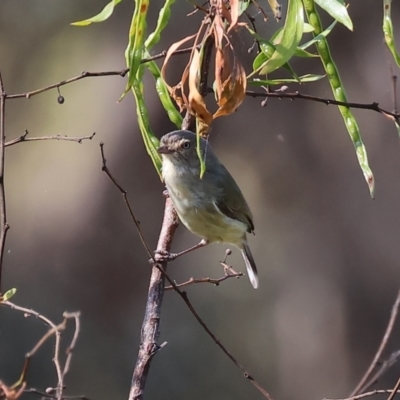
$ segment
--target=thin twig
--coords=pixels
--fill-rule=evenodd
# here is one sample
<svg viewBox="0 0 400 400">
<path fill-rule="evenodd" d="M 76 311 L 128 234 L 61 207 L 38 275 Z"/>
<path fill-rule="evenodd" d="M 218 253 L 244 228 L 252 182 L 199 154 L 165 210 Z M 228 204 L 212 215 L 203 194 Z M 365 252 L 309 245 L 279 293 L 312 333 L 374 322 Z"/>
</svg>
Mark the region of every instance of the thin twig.
<svg viewBox="0 0 400 400">
<path fill-rule="evenodd" d="M 373 396 L 379 394 L 383 394 L 392 393 L 393 391 L 393 389 L 382 389 L 378 390 L 374 390 L 369 392 L 362 393 L 351 397 L 338 399 L 340 398 L 335 399 L 325 398 L 322 400 L 358 400 L 364 398 Z M 397 391 L 397 393 L 400 393 L 400 391 Z"/>
<path fill-rule="evenodd" d="M 6 208 L 5 191 L 4 182 L 5 146 L 5 110 L 6 94 L 2 77 L 1 72 L 0 73 L 0 292 L 1 294 L 2 282 L 2 276 L 3 260 L 6 237 L 9 226 L 7 222 L 6 212 Z"/>
<path fill-rule="evenodd" d="M 80 144 L 85 140 L 92 140 L 96 133 L 94 132 L 91 136 L 72 137 L 57 135 L 52 136 L 30 137 L 28 139 L 27 135 L 29 134 L 28 130 L 25 130 L 24 134 L 16 138 L 9 141 L 5 142 L 4 146 L 6 147 L 14 145 L 18 143 L 26 142 L 31 141 L 54 140 L 70 141 L 77 142 Z"/>
<path fill-rule="evenodd" d="M 231 250 L 227 249 L 224 260 L 220 262 L 224 269 L 224 276 L 220 278 L 214 279 L 208 277 L 204 278 L 195 278 L 191 277 L 188 281 L 178 284 L 175 281 L 175 287 L 179 288 L 193 284 L 200 283 L 209 283 L 218 286 L 222 282 L 230 278 L 239 278 L 244 275 L 242 272 L 236 272 L 231 266 L 226 263 L 227 257 L 231 254 Z M 175 288 L 172 286 L 167 286 L 164 290 L 172 290 Z"/>
<path fill-rule="evenodd" d="M 177 282 L 175 287 L 179 288 L 193 284 L 202 283 L 209 283 L 214 285 L 217 286 L 222 282 L 230 278 L 239 278 L 244 275 L 241 271 L 239 273 L 228 275 L 226 275 L 220 278 L 214 278 L 214 279 L 209 277 L 203 278 L 196 278 L 192 277 L 187 281 L 177 284 Z M 175 288 L 172 286 L 168 286 L 164 289 L 167 290 L 172 290 Z"/>
<path fill-rule="evenodd" d="M 369 103 L 361 103 L 345 102 L 339 101 L 332 99 L 320 98 L 320 97 L 303 94 L 297 91 L 292 93 L 276 92 L 258 92 L 247 90 L 245 95 L 252 97 L 260 97 L 277 98 L 279 99 L 286 98 L 294 100 L 295 99 L 299 99 L 313 101 L 322 103 L 328 105 L 336 105 L 343 106 L 351 108 L 363 109 L 375 111 L 382 114 L 386 116 L 390 116 L 398 120 L 400 117 L 400 113 L 392 112 L 381 108 L 377 102 Z"/>
<path fill-rule="evenodd" d="M 130 69 L 127 68 L 117 71 L 87 72 L 87 71 L 82 72 L 81 74 L 70 78 L 47 86 L 39 89 L 28 92 L 16 94 L 6 95 L 6 99 L 13 99 L 24 98 L 28 99 L 33 96 L 44 92 L 53 89 L 78 81 L 82 79 L 94 77 L 115 76 L 125 77 L 129 70 Z M 167 52 L 163 50 L 163 52 L 145 59 L 142 59 L 141 63 L 145 63 L 151 61 L 163 58 Z M 192 47 L 189 48 L 179 49 L 172 54 L 175 55 L 190 53 L 192 51 Z"/>
<path fill-rule="evenodd" d="M 388 397 L 388 399 L 386 400 L 393 400 L 396 394 L 397 394 L 400 387 L 400 377 L 399 377 L 393 389 Z"/>
<path fill-rule="evenodd" d="M 229 351 L 215 335 L 210 329 L 197 312 L 190 301 L 188 297 L 186 292 L 181 290 L 175 283 L 165 272 L 161 267 L 158 267 L 164 276 L 168 281 L 175 291 L 176 291 L 186 304 L 189 309 L 202 327 L 215 343 L 228 357 L 242 372 L 245 379 L 248 379 L 260 392 L 263 396 L 269 400 L 272 400 L 272 398 L 268 392 L 255 380 L 245 368 Z"/>
<path fill-rule="evenodd" d="M 371 363 L 366 372 L 350 395 L 351 397 L 358 394 L 365 384 L 370 377 L 373 371 L 376 367 L 383 352 L 386 346 L 393 329 L 395 321 L 397 316 L 400 303 L 400 291 L 399 291 L 396 298 L 395 302 L 392 308 L 390 318 L 387 327 L 380 344 L 376 353 Z"/>
<path fill-rule="evenodd" d="M 65 312 L 63 315 L 64 317 L 69 319 L 73 318 L 75 321 L 75 329 L 73 337 L 70 344 L 66 350 L 67 357 L 65 363 L 64 368 L 62 373 L 63 377 L 64 378 L 69 371 L 72 358 L 73 351 L 76 345 L 76 343 L 78 339 L 80 331 L 80 312 L 75 312 L 69 313 Z"/>
<path fill-rule="evenodd" d="M 58 398 L 54 395 L 50 393 L 44 392 L 35 388 L 29 388 L 24 390 L 24 393 L 30 393 L 37 394 L 46 398 L 56 399 Z M 89 398 L 83 395 L 77 396 L 68 396 L 64 395 L 62 400 L 66 399 L 71 400 L 89 400 Z"/>
<path fill-rule="evenodd" d="M 25 356 L 25 363 L 19 380 L 16 385 L 13 385 L 13 389 L 18 386 L 25 385 L 25 377 L 28 369 L 29 363 L 32 358 L 43 345 L 51 336 L 55 335 L 55 345 L 53 361 L 54 363 L 57 375 L 57 386 L 54 398 L 61 400 L 65 398 L 63 395 L 64 383 L 64 379 L 69 370 L 70 365 L 71 363 L 72 351 L 75 346 L 80 330 L 80 312 L 66 313 L 63 314 L 64 319 L 60 324 L 56 325 L 51 320 L 34 310 L 19 306 L 9 301 L 3 301 L 1 304 L 8 306 L 11 308 L 24 313 L 24 315 L 33 316 L 41 320 L 51 328 L 49 329 Z M 62 369 L 60 359 L 61 337 L 61 332 L 66 329 L 68 319 L 75 319 L 75 331 L 71 342 L 67 350 L 67 357 L 63 368 Z"/>
<path fill-rule="evenodd" d="M 141 241 L 149 256 L 154 262 L 154 256 L 150 248 L 145 239 L 140 226 L 140 221 L 135 217 L 134 213 L 127 196 L 127 192 L 116 180 L 110 172 L 106 164 L 106 160 L 104 150 L 104 143 L 101 141 L 100 146 L 102 162 L 102 169 L 121 193 L 123 197 L 124 201 L 135 224 Z"/>
<path fill-rule="evenodd" d="M 400 350 L 394 352 L 390 355 L 388 359 L 381 363 L 380 367 L 379 368 L 376 372 L 365 384 L 359 391 L 360 393 L 364 392 L 369 389 L 372 385 L 376 384 L 379 379 L 399 360 L 400 356 Z"/>
</svg>

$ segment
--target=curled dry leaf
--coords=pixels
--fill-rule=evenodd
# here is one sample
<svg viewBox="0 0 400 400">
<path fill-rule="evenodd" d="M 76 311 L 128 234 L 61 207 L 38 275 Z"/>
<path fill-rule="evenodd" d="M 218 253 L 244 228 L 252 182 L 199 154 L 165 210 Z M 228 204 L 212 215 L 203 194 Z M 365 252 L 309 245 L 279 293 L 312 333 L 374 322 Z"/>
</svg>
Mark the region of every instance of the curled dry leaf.
<svg viewBox="0 0 400 400">
<path fill-rule="evenodd" d="M 245 97 L 247 80 L 246 79 L 246 73 L 242 65 L 237 58 L 231 45 L 230 44 L 225 46 L 224 50 L 217 50 L 216 58 L 215 79 L 215 86 L 217 102 L 219 107 L 215 114 L 213 115 L 213 119 L 233 113 L 240 105 Z M 233 60 L 233 64 L 231 67 L 230 58 L 231 53 Z"/>
<path fill-rule="evenodd" d="M 187 76 L 187 66 L 181 80 L 178 84 L 174 86 L 170 86 L 167 82 L 165 74 L 166 74 L 166 68 L 168 64 L 169 60 L 173 53 L 181 47 L 185 43 L 191 40 L 197 36 L 197 34 L 193 34 L 195 35 L 188 36 L 181 40 L 171 45 L 167 52 L 164 62 L 161 69 L 161 75 L 166 84 L 168 90 L 171 96 L 177 104 L 181 112 L 186 108 L 187 101 L 186 97 L 183 92 L 183 87 L 185 83 Z"/>
<path fill-rule="evenodd" d="M 189 70 L 189 94 L 188 98 L 189 102 L 189 109 L 190 113 L 196 117 L 198 122 L 198 133 L 202 136 L 207 136 L 208 131 L 212 121 L 213 117 L 209 110 L 208 110 L 203 97 L 200 93 L 198 89 L 199 85 L 199 74 L 201 62 L 200 56 L 200 52 L 195 48 L 192 53 L 192 57 Z"/>
</svg>

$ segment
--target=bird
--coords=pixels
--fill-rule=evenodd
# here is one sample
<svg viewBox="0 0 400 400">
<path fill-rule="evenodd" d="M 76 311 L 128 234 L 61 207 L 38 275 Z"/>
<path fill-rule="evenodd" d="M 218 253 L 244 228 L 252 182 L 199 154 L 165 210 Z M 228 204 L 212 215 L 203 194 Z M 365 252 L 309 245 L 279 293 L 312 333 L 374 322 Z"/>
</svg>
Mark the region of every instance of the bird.
<svg viewBox="0 0 400 400">
<path fill-rule="evenodd" d="M 179 253 L 169 254 L 170 260 L 211 243 L 225 243 L 234 245 L 240 250 L 246 265 L 247 273 L 252 286 L 256 289 L 259 284 L 256 265 L 247 240 L 247 233 L 254 233 L 254 226 L 252 214 L 239 187 L 227 169 L 217 158 L 207 140 L 199 138 L 200 149 L 205 165 L 204 175 L 200 178 L 200 162 L 197 152 L 197 135 L 189 130 L 176 130 L 162 136 L 157 152 L 162 156 L 162 176 L 170 198 L 182 223 L 187 229 L 201 238 L 200 242 L 196 245 Z"/>
</svg>

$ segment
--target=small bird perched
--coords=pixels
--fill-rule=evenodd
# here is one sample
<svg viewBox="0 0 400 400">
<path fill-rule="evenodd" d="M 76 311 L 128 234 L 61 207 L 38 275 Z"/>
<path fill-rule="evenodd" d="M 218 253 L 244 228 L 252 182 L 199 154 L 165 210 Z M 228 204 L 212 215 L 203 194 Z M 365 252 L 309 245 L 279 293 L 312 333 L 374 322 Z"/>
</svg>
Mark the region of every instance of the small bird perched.
<svg viewBox="0 0 400 400">
<path fill-rule="evenodd" d="M 200 179 L 200 162 L 196 150 L 196 136 L 193 132 L 182 130 L 168 133 L 162 137 L 158 151 L 162 156 L 162 175 L 174 206 L 181 221 L 191 232 L 203 238 L 199 244 L 177 254 L 171 254 L 169 259 L 174 259 L 179 256 L 214 242 L 228 243 L 234 245 L 240 249 L 246 265 L 248 275 L 251 283 L 254 288 L 258 287 L 257 269 L 247 241 L 246 232 L 253 232 L 254 228 L 251 212 L 237 184 L 223 164 L 219 161 L 206 140 L 200 139 L 201 152 L 206 166 L 205 174 Z"/>
</svg>

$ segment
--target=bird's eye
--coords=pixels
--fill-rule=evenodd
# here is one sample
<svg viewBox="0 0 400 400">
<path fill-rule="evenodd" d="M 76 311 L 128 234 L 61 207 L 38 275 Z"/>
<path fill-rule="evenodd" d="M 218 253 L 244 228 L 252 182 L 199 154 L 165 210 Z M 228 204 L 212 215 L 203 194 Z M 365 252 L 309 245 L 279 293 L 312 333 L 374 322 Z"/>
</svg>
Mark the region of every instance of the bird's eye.
<svg viewBox="0 0 400 400">
<path fill-rule="evenodd" d="M 189 149 L 190 147 L 190 142 L 184 142 L 182 146 L 184 149 Z"/>
</svg>

